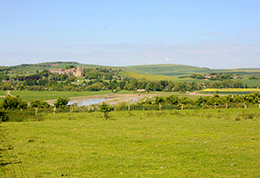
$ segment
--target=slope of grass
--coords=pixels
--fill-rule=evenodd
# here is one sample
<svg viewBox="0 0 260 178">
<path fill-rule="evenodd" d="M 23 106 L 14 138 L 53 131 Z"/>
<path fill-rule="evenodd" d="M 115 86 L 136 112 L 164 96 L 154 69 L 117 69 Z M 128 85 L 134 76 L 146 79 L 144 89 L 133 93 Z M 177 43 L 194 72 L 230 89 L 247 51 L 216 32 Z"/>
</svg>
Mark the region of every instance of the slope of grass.
<svg viewBox="0 0 260 178">
<path fill-rule="evenodd" d="M 147 65 L 133 66 L 123 67 L 122 70 L 123 70 L 136 73 L 143 74 L 157 75 L 174 76 L 183 75 L 195 73 L 209 73 L 207 72 L 211 69 L 184 65 L 165 64 L 161 64 L 163 65 Z"/>
<path fill-rule="evenodd" d="M 25 64 L 14 66 L 8 67 L 10 68 L 9 73 L 10 75 L 14 75 L 15 76 L 16 74 L 23 75 L 27 75 L 36 73 L 36 70 L 40 71 L 46 69 L 50 69 L 63 68 L 69 65 L 80 66 L 91 68 L 100 67 L 99 65 L 79 64 L 81 63 L 73 62 L 45 62 L 47 63 L 29 64 Z"/>
<path fill-rule="evenodd" d="M 222 110 L 197 110 L 158 112 L 131 112 L 131 116 L 126 112 L 112 112 L 110 120 L 103 120 L 100 113 L 75 113 L 51 114 L 46 116 L 46 120 L 38 122 L 3 123 L 2 126 L 7 133 L 6 137 L 10 140 L 9 148 L 5 152 L 17 152 L 17 161 L 7 160 L 6 165 L 1 167 L 0 177 L 21 177 L 20 168 L 22 168 L 28 177 L 147 177 L 260 177 L 260 135 L 259 131 L 260 121 L 260 109 L 230 109 Z M 235 121 L 238 113 L 245 116 L 253 113 L 253 119 Z M 6 156 L 1 158 L 6 161 Z"/>
<path fill-rule="evenodd" d="M 135 78 L 139 80 L 145 79 L 151 81 L 167 80 L 178 80 L 178 77 L 170 76 L 155 75 L 141 74 L 132 72 L 122 71 L 121 70 L 120 75 L 124 77 L 128 77 Z"/>
<path fill-rule="evenodd" d="M 231 73 L 235 75 L 241 74 L 244 75 L 260 75 L 260 70 L 259 68 L 231 69 L 214 69 L 204 68 L 186 65 L 170 64 L 145 65 L 133 66 L 116 67 L 112 66 L 106 66 L 96 65 L 82 64 L 75 62 L 45 62 L 47 63 L 31 64 L 25 64 L 9 67 L 9 75 L 15 76 L 16 75 L 28 75 L 36 72 L 36 70 L 40 71 L 46 69 L 63 68 L 69 65 L 80 66 L 82 66 L 88 68 L 100 68 L 98 67 L 106 68 L 123 69 L 121 70 L 140 74 L 157 75 L 172 76 L 189 75 L 193 73 L 201 73 L 206 74 L 215 72 L 216 73 L 223 72 L 227 73 Z"/>
</svg>

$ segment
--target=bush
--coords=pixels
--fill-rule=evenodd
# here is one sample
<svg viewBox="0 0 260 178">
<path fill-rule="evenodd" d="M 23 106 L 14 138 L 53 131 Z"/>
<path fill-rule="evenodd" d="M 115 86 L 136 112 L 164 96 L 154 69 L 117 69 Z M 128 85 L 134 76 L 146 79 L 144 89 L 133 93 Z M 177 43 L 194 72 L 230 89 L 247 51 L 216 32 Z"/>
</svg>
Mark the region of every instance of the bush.
<svg viewBox="0 0 260 178">
<path fill-rule="evenodd" d="M 100 112 L 103 112 L 104 114 L 104 119 L 108 119 L 108 114 L 111 110 L 112 112 L 112 107 L 104 102 L 103 102 L 100 107 Z"/>
<path fill-rule="evenodd" d="M 42 100 L 32 100 L 30 103 L 30 107 L 41 108 L 49 108 L 50 106 L 46 101 Z"/>
<path fill-rule="evenodd" d="M 69 98 L 65 97 L 61 97 L 59 98 L 55 101 L 54 106 L 57 108 L 63 108 L 67 105 L 70 100 Z"/>
<path fill-rule="evenodd" d="M 15 110 L 6 110 L 6 113 L 8 117 L 8 120 L 6 121 L 13 122 L 19 122 L 36 121 L 40 121 L 44 120 L 44 118 L 47 113 L 42 113 L 35 115 L 35 109 L 28 109 L 23 111 Z"/>
<path fill-rule="evenodd" d="M 9 120 L 9 118 L 5 111 L 6 110 L 1 110 L 0 113 L 0 122 L 5 122 Z"/>
<path fill-rule="evenodd" d="M 3 108 L 8 109 L 23 109 L 27 108 L 27 102 L 23 101 L 22 100 L 21 98 L 17 97 L 8 96 L 4 98 L 3 103 Z"/>
</svg>

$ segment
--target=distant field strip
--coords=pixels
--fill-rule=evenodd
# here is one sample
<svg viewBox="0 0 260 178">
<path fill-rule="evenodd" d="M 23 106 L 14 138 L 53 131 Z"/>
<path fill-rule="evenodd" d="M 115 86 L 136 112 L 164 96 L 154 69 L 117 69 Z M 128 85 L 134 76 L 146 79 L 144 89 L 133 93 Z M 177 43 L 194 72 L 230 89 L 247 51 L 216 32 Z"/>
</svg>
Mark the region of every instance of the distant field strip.
<svg viewBox="0 0 260 178">
<path fill-rule="evenodd" d="M 151 81 L 166 80 L 176 80 L 179 78 L 175 77 L 167 76 L 160 75 L 156 75 L 140 74 L 132 72 L 123 72 L 120 74 L 122 74 L 126 77 L 132 77 L 138 79 L 146 79 Z"/>
<path fill-rule="evenodd" d="M 211 88 L 207 88 L 209 89 L 205 89 L 200 92 L 207 93 L 225 93 L 229 94 L 227 93 L 234 94 L 245 94 L 257 92 L 260 92 L 260 89 L 250 88 L 229 88 L 221 89 Z"/>
<path fill-rule="evenodd" d="M 15 96 L 17 96 L 19 95 L 23 100 L 28 101 L 39 99 L 40 100 L 47 100 L 56 99 L 60 97 L 75 97 L 93 95 L 111 94 L 112 94 L 111 91 L 99 91 L 95 92 L 89 91 L 78 92 L 66 91 L 31 91 L 24 90 L 20 91 L 11 91 L 11 94 Z"/>
</svg>

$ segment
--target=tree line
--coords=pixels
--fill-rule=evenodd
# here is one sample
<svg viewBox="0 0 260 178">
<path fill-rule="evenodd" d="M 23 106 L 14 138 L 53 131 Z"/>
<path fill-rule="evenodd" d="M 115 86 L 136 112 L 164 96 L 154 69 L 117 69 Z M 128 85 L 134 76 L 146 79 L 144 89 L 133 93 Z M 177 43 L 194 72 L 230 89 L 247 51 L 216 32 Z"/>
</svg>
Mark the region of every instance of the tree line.
<svg viewBox="0 0 260 178">
<path fill-rule="evenodd" d="M 121 69 L 101 68 L 85 68 L 83 77 L 80 82 L 79 82 L 77 77 L 65 73 L 63 74 L 53 74 L 47 69 L 41 71 L 31 75 L 27 76 L 13 76 L 11 77 L 5 74 L 0 75 L 2 79 L 0 83 L 0 90 L 34 90 L 41 91 L 45 90 L 66 91 L 91 91 L 108 90 L 117 91 L 124 90 L 128 90 L 132 91 L 140 89 L 144 89 L 148 92 L 151 91 L 171 91 L 180 92 L 193 91 L 202 89 L 207 88 L 246 88 L 247 86 L 243 84 L 241 80 L 224 79 L 220 81 L 211 82 L 207 81 L 200 83 L 180 81 L 175 82 L 167 80 L 149 81 L 151 80 L 143 79 L 139 80 L 135 78 L 131 77 L 125 77 L 121 76 Z M 227 78 L 230 76 L 228 75 L 219 75 L 219 76 Z M 192 77 L 198 77 L 197 75 L 193 74 Z M 72 65 L 67 67 L 73 67 Z"/>
</svg>

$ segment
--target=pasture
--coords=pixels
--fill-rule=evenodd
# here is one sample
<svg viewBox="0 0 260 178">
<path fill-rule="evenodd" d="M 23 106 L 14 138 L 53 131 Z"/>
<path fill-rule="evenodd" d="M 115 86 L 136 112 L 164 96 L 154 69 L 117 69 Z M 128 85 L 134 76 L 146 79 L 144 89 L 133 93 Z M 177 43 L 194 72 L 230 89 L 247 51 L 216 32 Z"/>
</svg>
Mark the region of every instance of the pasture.
<svg viewBox="0 0 260 178">
<path fill-rule="evenodd" d="M 28 101 L 39 99 L 40 100 L 49 100 L 56 99 L 60 97 L 77 97 L 84 96 L 105 95 L 109 94 L 113 95 L 113 94 L 110 90 L 94 91 L 79 91 L 75 92 L 71 91 L 37 91 L 19 90 L 13 90 L 15 91 L 11 91 L 11 94 L 15 96 L 19 95 L 23 100 Z M 132 92 L 122 90 L 124 91 L 117 92 L 121 94 L 131 93 Z"/>
<path fill-rule="evenodd" d="M 260 125 L 260 109 L 234 109 L 202 110 L 164 111 L 148 111 L 122 112 L 111 112 L 109 120 L 103 120 L 101 112 L 85 113 L 61 113 L 45 115 L 43 121 L 25 122 L 7 122 L 1 124 L 1 130 L 4 135 L 2 145 L 2 152 L 1 177 L 21 177 L 25 175 L 29 177 L 260 177 L 260 135 L 259 131 Z"/>
<path fill-rule="evenodd" d="M 75 92 L 69 91 L 36 91 L 20 90 L 22 91 L 16 90 L 12 90 L 14 91 L 10 91 L 10 94 L 21 97 L 24 101 L 26 101 L 30 102 L 32 100 L 52 100 L 56 99 L 60 97 L 65 97 L 74 98 L 75 100 L 79 99 L 79 100 L 83 98 L 84 97 L 100 97 L 98 98 L 105 97 L 113 97 L 115 101 L 119 101 L 123 98 L 130 98 L 134 95 L 138 97 L 141 96 L 141 98 L 146 96 L 147 97 L 157 96 L 176 95 L 180 97 L 186 96 L 192 98 L 196 98 L 197 96 L 192 95 L 188 95 L 188 93 L 170 92 L 155 92 L 143 93 L 124 90 L 122 90 L 116 93 L 112 93 L 110 90 L 94 91 L 79 91 Z M 5 93 L 6 95 L 6 90 Z"/>
</svg>

